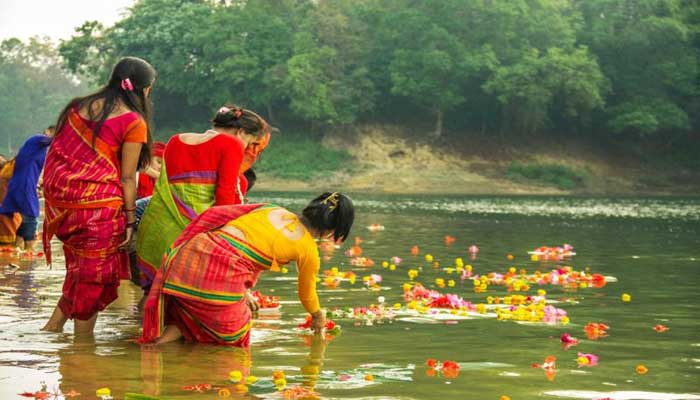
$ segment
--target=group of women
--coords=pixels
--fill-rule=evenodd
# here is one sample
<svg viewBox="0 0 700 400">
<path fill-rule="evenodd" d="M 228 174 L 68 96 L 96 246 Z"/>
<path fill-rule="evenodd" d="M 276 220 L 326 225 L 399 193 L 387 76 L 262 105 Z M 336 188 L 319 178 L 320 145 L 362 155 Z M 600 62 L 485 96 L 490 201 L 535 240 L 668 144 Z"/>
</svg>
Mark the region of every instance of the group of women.
<svg viewBox="0 0 700 400">
<path fill-rule="evenodd" d="M 142 59 L 127 56 L 116 64 L 107 84 L 96 93 L 73 99 L 60 114 L 55 135 L 48 151 L 43 181 L 45 198 L 44 249 L 50 264 L 50 239 L 55 236 L 62 242 L 65 255 L 66 275 L 61 298 L 43 331 L 61 331 L 68 319 L 74 319 L 76 335 L 92 335 L 98 313 L 116 299 L 120 280 L 130 277 L 128 247 L 134 239 L 141 286 L 146 294 L 141 342 L 159 344 L 183 338 L 190 341 L 240 346 L 248 346 L 254 300 L 250 292 L 261 272 L 295 261 L 298 267 L 298 292 L 302 304 L 312 317 L 312 329 L 320 334 L 325 323 L 315 286 L 320 263 L 315 239 L 329 238 L 342 242 L 348 235 L 354 220 L 354 208 L 350 198 L 336 192 L 324 193 L 312 200 L 299 216 L 273 204 L 243 204 L 253 175 L 249 169 L 270 140 L 271 126 L 255 112 L 227 103 L 216 112 L 211 129 L 201 134 L 187 133 L 175 135 L 160 152 L 162 163 L 152 197 L 138 200 L 143 216 L 137 216 L 137 170 L 145 171 L 151 162 L 150 95 L 156 76 L 155 68 Z"/>
</svg>

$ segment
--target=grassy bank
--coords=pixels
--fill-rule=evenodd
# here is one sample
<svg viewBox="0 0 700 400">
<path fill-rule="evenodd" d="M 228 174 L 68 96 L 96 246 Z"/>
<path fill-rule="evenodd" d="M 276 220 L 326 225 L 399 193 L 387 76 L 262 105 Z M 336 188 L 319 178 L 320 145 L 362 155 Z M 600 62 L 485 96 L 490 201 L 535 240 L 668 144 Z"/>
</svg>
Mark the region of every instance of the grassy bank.
<svg viewBox="0 0 700 400">
<path fill-rule="evenodd" d="M 426 135 L 410 135 L 399 126 L 360 126 L 350 130 L 329 132 L 321 141 L 310 135 L 285 133 L 275 136 L 256 166 L 259 190 L 342 190 L 396 193 L 492 194 L 595 195 L 700 195 L 700 172 L 677 162 L 660 167 L 659 161 L 645 160 L 634 154 L 596 143 L 568 141 L 554 142 L 545 137 L 516 141 L 511 138 L 495 138 L 482 135 L 471 135 L 435 140 Z"/>
<path fill-rule="evenodd" d="M 316 179 L 333 174 L 351 172 L 354 168 L 354 160 L 347 150 L 328 147 L 306 135 L 287 132 L 274 136 L 271 144 L 260 157 L 255 168 L 257 173 L 285 180 L 297 180 L 303 182 L 310 182 Z"/>
</svg>

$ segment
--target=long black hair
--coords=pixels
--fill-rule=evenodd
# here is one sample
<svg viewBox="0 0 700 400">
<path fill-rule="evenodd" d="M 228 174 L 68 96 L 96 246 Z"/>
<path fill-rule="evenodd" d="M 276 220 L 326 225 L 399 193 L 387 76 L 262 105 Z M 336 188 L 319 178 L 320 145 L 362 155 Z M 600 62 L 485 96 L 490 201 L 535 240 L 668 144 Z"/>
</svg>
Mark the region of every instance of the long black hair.
<svg viewBox="0 0 700 400">
<path fill-rule="evenodd" d="M 96 92 L 83 97 L 77 97 L 70 101 L 60 114 L 56 124 L 57 129 L 56 136 L 60 133 L 67 120 L 70 110 L 74 108 L 78 110 L 86 109 L 90 120 L 95 122 L 93 141 L 93 148 L 102 126 L 120 101 L 127 107 L 141 116 L 147 124 L 147 142 L 141 149 L 138 167 L 143 169 L 149 164 L 151 155 L 150 147 L 152 142 L 151 131 L 151 122 L 152 106 L 149 98 L 145 93 L 144 89 L 152 86 L 156 78 L 156 71 L 149 63 L 142 59 L 135 57 L 124 57 L 114 67 L 107 84 Z M 103 102 L 99 109 L 94 105 L 98 100 Z"/>
<path fill-rule="evenodd" d="M 325 192 L 311 201 L 302 211 L 302 215 L 311 228 L 317 229 L 321 232 L 328 231 L 333 231 L 334 241 L 344 241 L 348 236 L 354 221 L 354 207 L 351 199 L 343 194 L 336 192 Z"/>
</svg>

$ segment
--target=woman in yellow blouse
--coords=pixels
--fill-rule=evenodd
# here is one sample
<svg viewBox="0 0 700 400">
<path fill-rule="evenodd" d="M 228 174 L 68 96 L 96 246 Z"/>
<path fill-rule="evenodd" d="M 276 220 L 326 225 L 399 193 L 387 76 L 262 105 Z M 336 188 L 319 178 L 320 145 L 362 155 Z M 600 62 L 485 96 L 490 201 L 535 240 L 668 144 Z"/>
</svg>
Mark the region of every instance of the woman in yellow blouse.
<svg viewBox="0 0 700 400">
<path fill-rule="evenodd" d="M 161 344 L 184 337 L 187 341 L 221 344 L 243 347 L 249 345 L 251 320 L 249 289 L 255 286 L 259 274 L 266 270 L 278 270 L 280 265 L 295 261 L 298 268 L 298 289 L 300 302 L 312 317 L 312 329 L 319 334 L 325 324 L 316 289 L 316 278 L 320 265 L 319 255 L 315 239 L 332 237 L 336 241 L 346 240 L 354 220 L 354 206 L 347 196 L 335 192 L 325 193 L 311 201 L 298 216 L 282 208 L 270 204 L 230 205 L 210 208 L 190 223 L 174 243 L 157 274 L 145 304 L 142 342 Z"/>
</svg>

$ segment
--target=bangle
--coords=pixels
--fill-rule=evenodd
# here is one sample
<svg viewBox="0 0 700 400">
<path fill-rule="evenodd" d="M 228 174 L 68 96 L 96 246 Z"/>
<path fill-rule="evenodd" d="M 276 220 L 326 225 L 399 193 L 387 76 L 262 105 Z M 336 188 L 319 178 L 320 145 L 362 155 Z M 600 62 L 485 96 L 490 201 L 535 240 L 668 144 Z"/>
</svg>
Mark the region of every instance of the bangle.
<svg viewBox="0 0 700 400">
<path fill-rule="evenodd" d="M 126 228 L 132 227 L 132 228 L 136 226 L 137 224 L 137 222 L 135 221 L 131 222 L 129 222 L 126 224 Z"/>
<path fill-rule="evenodd" d="M 136 206 L 132 207 L 134 208 L 130 208 L 124 207 L 123 210 L 125 212 L 134 212 L 136 210 Z"/>
</svg>

